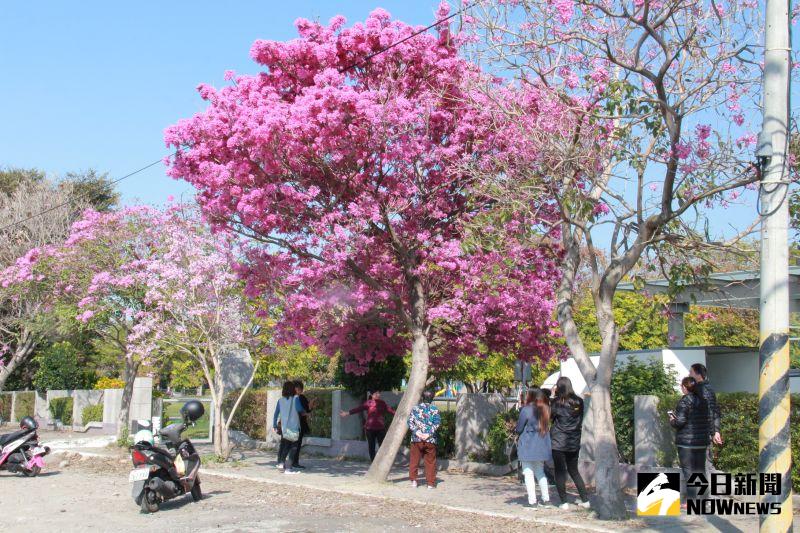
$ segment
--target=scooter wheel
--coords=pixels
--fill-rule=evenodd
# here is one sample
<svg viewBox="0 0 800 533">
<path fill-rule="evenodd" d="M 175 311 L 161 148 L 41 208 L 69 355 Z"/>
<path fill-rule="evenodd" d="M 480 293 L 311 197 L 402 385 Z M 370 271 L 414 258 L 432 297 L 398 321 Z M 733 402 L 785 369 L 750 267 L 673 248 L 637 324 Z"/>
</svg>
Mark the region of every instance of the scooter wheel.
<svg viewBox="0 0 800 533">
<path fill-rule="evenodd" d="M 39 466 L 35 466 L 30 469 L 23 469 L 22 471 L 25 477 L 35 477 L 41 472 L 41 468 Z"/>
<path fill-rule="evenodd" d="M 153 496 L 150 490 L 145 489 L 144 494 L 143 492 L 140 506 L 142 512 L 147 514 L 156 512 L 159 510 L 159 506 L 158 502 L 150 501 Z"/>
<path fill-rule="evenodd" d="M 202 493 L 200 484 L 198 479 L 198 481 L 196 481 L 191 490 L 191 495 L 194 502 L 199 502 L 202 498 Z"/>
</svg>

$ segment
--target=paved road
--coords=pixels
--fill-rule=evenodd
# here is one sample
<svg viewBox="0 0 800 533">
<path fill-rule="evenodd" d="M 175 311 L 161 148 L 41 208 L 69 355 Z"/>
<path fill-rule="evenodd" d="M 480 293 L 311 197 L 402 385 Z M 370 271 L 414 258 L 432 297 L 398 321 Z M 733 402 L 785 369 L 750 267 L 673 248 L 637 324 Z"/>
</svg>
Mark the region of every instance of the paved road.
<svg viewBox="0 0 800 533">
<path fill-rule="evenodd" d="M 74 459 L 62 468 L 54 468 L 33 479 L 4 473 L 0 474 L 0 532 L 137 531 L 151 531 L 157 528 L 178 532 L 301 531 L 327 532 L 342 531 L 366 532 L 387 531 L 495 531 L 509 532 L 538 530 L 529 523 L 430 508 L 419 508 L 390 501 L 322 492 L 300 487 L 269 486 L 211 476 L 203 478 L 204 500 L 195 504 L 187 497 L 165 503 L 159 512 L 151 515 L 141 514 L 129 494 L 127 479 L 129 464 L 125 458 L 106 458 Z M 558 533 L 569 530 L 549 527 L 547 531 Z"/>
</svg>

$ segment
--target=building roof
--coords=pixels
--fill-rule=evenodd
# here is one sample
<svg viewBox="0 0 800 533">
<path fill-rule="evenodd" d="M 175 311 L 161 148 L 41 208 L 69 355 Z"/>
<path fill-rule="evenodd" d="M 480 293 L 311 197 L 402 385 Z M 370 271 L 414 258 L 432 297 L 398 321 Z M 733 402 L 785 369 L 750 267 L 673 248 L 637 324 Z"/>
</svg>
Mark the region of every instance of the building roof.
<svg viewBox="0 0 800 533">
<path fill-rule="evenodd" d="M 702 285 L 698 283 L 685 285 L 682 290 L 674 299 L 674 303 L 681 303 L 708 306 L 758 309 L 760 297 L 760 271 L 739 271 L 710 274 Z M 800 266 L 789 266 L 790 312 L 800 312 Z M 652 293 L 663 293 L 667 291 L 670 283 L 665 279 L 646 280 L 643 290 Z M 618 289 L 624 291 L 635 291 L 634 284 L 630 282 L 618 284 Z"/>
</svg>

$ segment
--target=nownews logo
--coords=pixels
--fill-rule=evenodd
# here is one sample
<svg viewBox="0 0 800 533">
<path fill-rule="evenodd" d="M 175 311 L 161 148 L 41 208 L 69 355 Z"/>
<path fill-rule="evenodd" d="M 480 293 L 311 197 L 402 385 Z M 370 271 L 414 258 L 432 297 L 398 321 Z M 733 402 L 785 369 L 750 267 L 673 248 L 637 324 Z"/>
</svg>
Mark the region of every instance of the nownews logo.
<svg viewBox="0 0 800 533">
<path fill-rule="evenodd" d="M 705 515 L 754 515 L 781 514 L 781 502 L 744 502 L 735 500 L 730 496 L 779 496 L 781 489 L 781 475 L 776 473 L 761 473 L 758 477 L 753 473 L 738 473 L 734 475 L 727 473 L 715 473 L 711 475 L 711 482 L 703 473 L 694 473 L 688 478 L 687 487 L 695 490 L 697 498 L 687 499 L 686 514 Z M 678 516 L 680 512 L 680 473 L 638 473 L 637 478 L 638 491 L 637 502 L 637 516 Z"/>
</svg>

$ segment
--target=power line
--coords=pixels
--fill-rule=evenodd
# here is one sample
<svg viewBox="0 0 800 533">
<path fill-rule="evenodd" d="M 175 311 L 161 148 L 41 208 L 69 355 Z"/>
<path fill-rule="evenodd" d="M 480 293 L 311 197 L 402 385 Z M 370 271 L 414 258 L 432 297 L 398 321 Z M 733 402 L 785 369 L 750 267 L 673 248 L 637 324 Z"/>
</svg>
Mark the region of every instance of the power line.
<svg viewBox="0 0 800 533">
<path fill-rule="evenodd" d="M 368 62 L 373 58 L 431 29 L 443 23 L 448 21 L 466 11 L 472 7 L 472 4 L 467 4 L 459 10 L 433 23 L 386 47 L 366 56 L 362 59 L 350 65 L 339 70 L 341 74 Z"/>
<path fill-rule="evenodd" d="M 395 47 L 400 45 L 421 34 L 463 13 L 472 7 L 474 4 L 467 4 L 459 10 L 421 29 L 416 31 L 404 38 L 391 44 L 384 48 L 370 54 L 346 67 L 339 70 L 340 73 L 344 73 L 352 69 L 365 64 L 375 57 Z M 78 195 L 69 200 L 19 220 L 0 228 L 0 233 L 31 220 L 35 218 L 71 204 L 82 196 Z M 150 168 L 163 161 L 162 157 L 145 166 L 109 182 L 108 185 L 114 185 L 130 177 Z M 181 151 L 179 150 L 169 155 L 175 155 Z"/>
<path fill-rule="evenodd" d="M 0 228 L 0 233 L 31 220 L 35 218 L 71 204 L 87 194 L 79 194 L 74 196 L 67 201 L 48 208 L 40 212 L 31 215 Z M 108 185 L 114 185 L 130 177 L 150 168 L 163 161 L 163 158 L 160 158 L 138 169 L 112 181 L 108 182 Z M 176 152 L 170 155 L 175 155 Z"/>
</svg>

